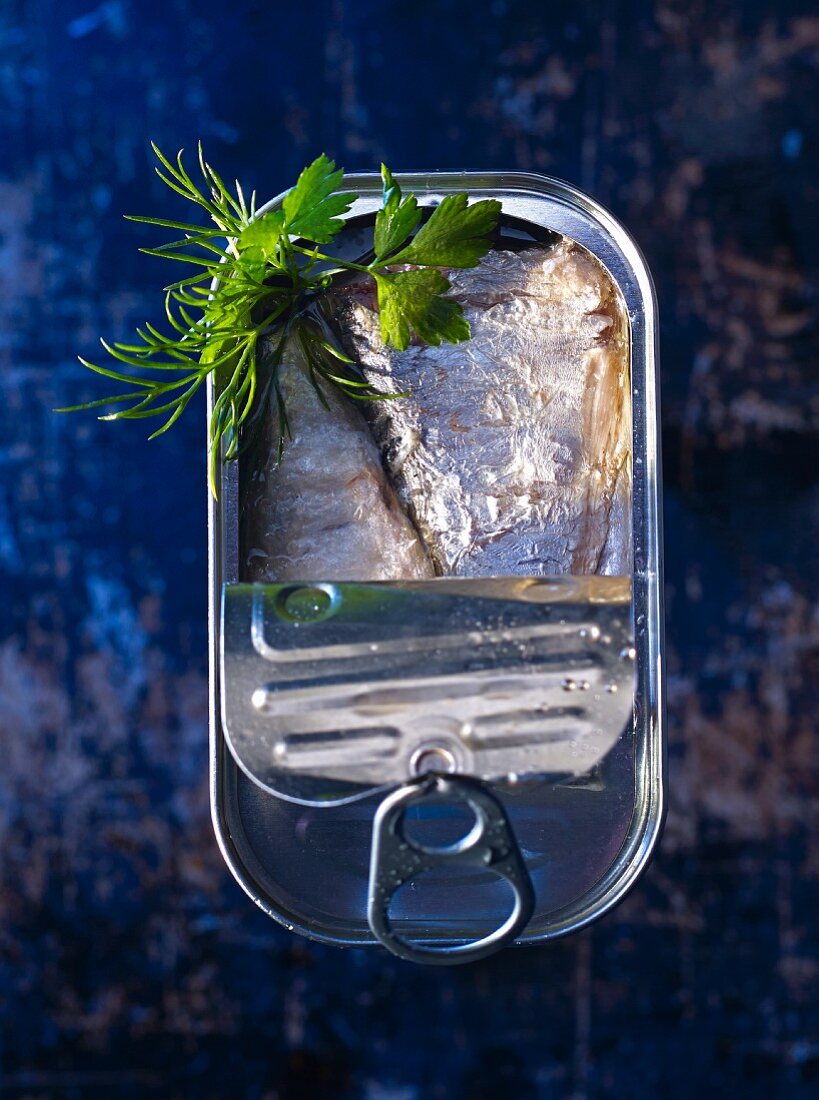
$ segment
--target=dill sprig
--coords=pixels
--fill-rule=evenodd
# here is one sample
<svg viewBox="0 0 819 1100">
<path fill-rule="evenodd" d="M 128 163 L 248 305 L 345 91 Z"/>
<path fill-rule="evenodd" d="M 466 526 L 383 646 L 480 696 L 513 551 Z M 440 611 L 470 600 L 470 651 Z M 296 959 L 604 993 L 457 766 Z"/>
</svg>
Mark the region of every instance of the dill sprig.
<svg viewBox="0 0 819 1100">
<path fill-rule="evenodd" d="M 423 214 L 414 196 L 405 196 L 387 168 L 382 166 L 382 205 L 376 216 L 373 260 L 367 265 L 349 262 L 321 251 L 339 232 L 355 196 L 338 190 L 344 174 L 324 153 L 305 169 L 278 208 L 257 216 L 255 190 L 248 201 L 237 179 L 232 193 L 198 146 L 198 163 L 203 185 L 194 182 L 183 161 L 183 150 L 171 162 L 153 142 L 158 177 L 173 191 L 206 212 L 209 226 L 136 215 L 127 219 L 184 234 L 180 238 L 142 252 L 197 268 L 193 273 L 165 287 L 163 329 L 149 323 L 136 330 L 139 343 L 100 342 L 111 358 L 130 368 L 129 372 L 79 359 L 89 370 L 126 386 L 125 391 L 58 410 L 64 412 L 127 405 L 101 415 L 103 421 L 163 417 L 151 440 L 173 426 L 206 379 L 213 373 L 216 393 L 209 425 L 209 481 L 216 496 L 218 456 L 234 460 L 241 452 L 243 431 L 268 405 L 271 391 L 278 422 L 278 453 L 281 458 L 290 429 L 287 411 L 278 383 L 278 370 L 290 340 L 298 340 L 310 379 L 323 406 L 328 407 L 324 387 L 332 387 L 352 399 L 381 400 L 404 396 L 376 391 L 342 349 L 326 311 L 321 308 L 321 295 L 337 273 L 352 269 L 375 279 L 383 340 L 405 350 L 413 334 L 427 343 L 456 342 L 470 338 L 469 328 L 459 304 L 443 296 L 450 285 L 439 267 L 472 267 L 488 249 L 501 207 L 491 199 L 468 205 L 466 194 L 448 195 L 419 229 Z"/>
</svg>

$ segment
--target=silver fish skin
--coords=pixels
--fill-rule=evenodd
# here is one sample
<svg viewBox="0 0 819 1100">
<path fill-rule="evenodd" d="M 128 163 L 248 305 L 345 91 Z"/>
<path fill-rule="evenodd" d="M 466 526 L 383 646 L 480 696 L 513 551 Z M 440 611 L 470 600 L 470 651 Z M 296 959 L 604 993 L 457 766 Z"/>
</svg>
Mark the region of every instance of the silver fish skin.
<svg viewBox="0 0 819 1100">
<path fill-rule="evenodd" d="M 254 469 L 244 496 L 244 577 L 256 582 L 312 581 L 363 581 L 425 578 L 435 575 L 433 565 L 387 478 L 369 426 L 356 403 L 340 397 L 326 385 L 324 389 L 329 409 L 325 409 L 306 375 L 303 356 L 295 341 L 286 348 L 279 372 L 279 384 L 286 407 L 292 438 L 287 438 L 281 463 L 277 461 L 278 418 L 274 410 L 269 415 L 261 448 L 266 458 Z"/>
<path fill-rule="evenodd" d="M 491 251 L 475 269 L 448 272 L 452 297 L 461 302 L 472 330 L 472 339 L 459 345 L 413 346 L 401 353 L 383 346 L 375 304 L 364 286 L 350 284 L 335 291 L 336 321 L 370 384 L 385 392 L 410 391 L 406 399 L 369 403 L 370 423 L 392 483 L 424 541 L 439 574 L 453 576 L 588 574 L 629 575 L 632 571 L 631 528 L 631 418 L 628 319 L 618 290 L 604 267 L 582 248 L 564 239 L 551 246 L 517 252 Z"/>
</svg>

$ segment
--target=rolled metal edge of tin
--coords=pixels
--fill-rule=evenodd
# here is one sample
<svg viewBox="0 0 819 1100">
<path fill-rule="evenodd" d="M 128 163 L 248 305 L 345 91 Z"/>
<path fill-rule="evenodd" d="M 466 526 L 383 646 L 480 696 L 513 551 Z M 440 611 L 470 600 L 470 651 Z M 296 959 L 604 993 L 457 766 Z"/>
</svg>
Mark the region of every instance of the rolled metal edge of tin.
<svg viewBox="0 0 819 1100">
<path fill-rule="evenodd" d="M 530 172 L 399 172 L 394 175 L 401 185 L 433 202 L 450 192 L 468 190 L 472 197 L 502 197 L 505 212 L 561 233 L 587 249 L 606 267 L 623 295 L 630 320 L 633 441 L 633 520 L 634 550 L 633 589 L 637 683 L 635 697 L 636 785 L 633 817 L 624 843 L 605 876 L 575 901 L 551 914 L 548 930 L 526 933 L 516 942 L 520 945 L 542 943 L 579 930 L 613 909 L 626 895 L 646 868 L 662 831 L 666 812 L 665 682 L 663 620 L 663 579 L 657 304 L 653 282 L 641 250 L 625 227 L 593 198 L 566 182 Z M 208 492 L 210 801 L 213 827 L 223 858 L 242 889 L 268 915 L 290 931 L 334 946 L 360 946 L 377 944 L 365 924 L 355 935 L 343 936 L 308 925 L 297 913 L 285 911 L 261 890 L 249 851 L 241 852 L 231 824 L 237 822 L 237 780 L 240 769 L 227 746 L 222 724 L 219 642 L 222 584 L 238 581 L 238 469 L 219 456 L 220 499 Z M 352 204 L 348 218 L 371 212 L 379 206 L 381 182 L 377 172 L 347 174 L 340 189 L 363 192 Z M 259 208 L 258 215 L 280 206 L 284 192 Z M 207 418 L 215 402 L 212 377 L 207 388 Z"/>
</svg>

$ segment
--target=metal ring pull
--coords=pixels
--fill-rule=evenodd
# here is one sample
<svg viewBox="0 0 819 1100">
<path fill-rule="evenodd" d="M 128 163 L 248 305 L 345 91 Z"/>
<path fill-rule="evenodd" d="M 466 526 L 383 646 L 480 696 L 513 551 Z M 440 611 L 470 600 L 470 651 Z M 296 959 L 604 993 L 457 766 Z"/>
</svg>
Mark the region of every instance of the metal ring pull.
<svg viewBox="0 0 819 1100">
<path fill-rule="evenodd" d="M 377 810 L 374 821 L 368 900 L 368 919 L 370 928 L 379 941 L 394 954 L 410 961 L 433 964 L 448 964 L 474 961 L 490 954 L 514 940 L 530 920 L 534 906 L 534 890 L 503 805 L 481 781 L 467 777 L 430 773 L 403 785 L 384 799 Z M 508 919 L 488 935 L 470 942 L 431 947 L 411 943 L 398 935 L 390 923 L 389 906 L 398 888 L 425 872 L 442 866 L 478 868 L 491 871 L 508 882 L 514 893 L 514 906 Z M 426 799 L 467 803 L 476 815 L 476 825 L 460 841 L 442 848 L 425 847 L 407 836 L 404 826 L 406 809 L 412 804 Z"/>
</svg>

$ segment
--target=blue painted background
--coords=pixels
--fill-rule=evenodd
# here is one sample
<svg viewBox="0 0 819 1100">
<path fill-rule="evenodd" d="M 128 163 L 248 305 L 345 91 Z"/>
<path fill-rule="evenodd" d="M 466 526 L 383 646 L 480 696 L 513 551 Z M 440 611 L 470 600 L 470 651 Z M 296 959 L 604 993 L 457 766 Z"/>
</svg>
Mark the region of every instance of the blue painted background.
<svg viewBox="0 0 819 1100">
<path fill-rule="evenodd" d="M 704 0 L 437 0 L 326 0 L 289 4 L 266 0 L 6 0 L 0 4 L 0 813 L 2 876 L 0 932 L 0 1094 L 4 1097 L 246 1097 L 260 1100 L 482 1098 L 809 1098 L 819 1087 L 819 846 L 816 553 L 819 513 L 816 458 L 819 252 L 819 22 L 814 3 Z M 202 138 L 214 164 L 269 196 L 322 148 L 352 170 L 387 159 L 393 168 L 527 168 L 567 178 L 594 194 L 635 232 L 656 275 L 662 311 L 671 785 L 671 813 L 659 858 L 629 900 L 595 927 L 566 941 L 443 973 L 410 967 L 376 953 L 334 951 L 287 936 L 256 911 L 230 879 L 213 842 L 207 803 L 204 408 L 189 412 L 166 438 L 146 445 L 143 427 L 53 416 L 51 407 L 102 392 L 74 361 L 101 334 L 120 339 L 157 310 L 162 264 L 135 251 L 147 235 L 119 217 L 124 212 L 182 215 L 152 177 L 149 138 L 171 151 Z"/>
</svg>

